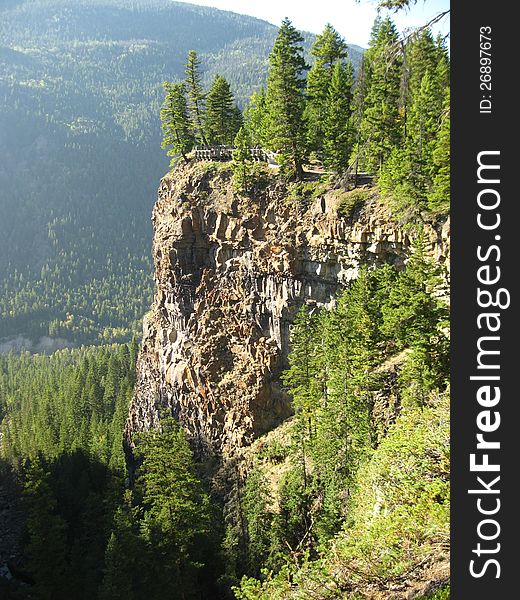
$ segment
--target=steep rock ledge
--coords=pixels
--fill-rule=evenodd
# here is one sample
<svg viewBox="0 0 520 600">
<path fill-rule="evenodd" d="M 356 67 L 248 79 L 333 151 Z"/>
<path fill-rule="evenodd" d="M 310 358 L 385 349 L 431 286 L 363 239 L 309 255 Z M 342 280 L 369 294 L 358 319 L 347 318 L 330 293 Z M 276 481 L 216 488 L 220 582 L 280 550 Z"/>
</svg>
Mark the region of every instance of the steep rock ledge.
<svg viewBox="0 0 520 600">
<path fill-rule="evenodd" d="M 356 277 L 361 265 L 376 266 L 387 262 L 402 266 L 409 254 L 412 234 L 397 224 L 375 193 L 347 219 L 337 212 L 341 194 L 332 189 L 307 204 L 290 198 L 285 183 L 272 182 L 245 199 L 234 194 L 228 171 L 202 164 L 177 169 L 162 179 L 153 215 L 154 234 L 155 292 L 153 306 L 144 319 L 142 346 L 137 367 L 137 382 L 127 424 L 126 441 L 130 449 L 134 433 L 157 426 L 162 409 L 180 419 L 199 452 L 228 459 L 291 414 L 290 403 L 279 382 L 280 371 L 286 366 L 290 325 L 302 303 L 329 305 L 340 290 Z M 425 237 L 436 260 L 449 264 L 449 220 L 424 225 Z"/>
</svg>

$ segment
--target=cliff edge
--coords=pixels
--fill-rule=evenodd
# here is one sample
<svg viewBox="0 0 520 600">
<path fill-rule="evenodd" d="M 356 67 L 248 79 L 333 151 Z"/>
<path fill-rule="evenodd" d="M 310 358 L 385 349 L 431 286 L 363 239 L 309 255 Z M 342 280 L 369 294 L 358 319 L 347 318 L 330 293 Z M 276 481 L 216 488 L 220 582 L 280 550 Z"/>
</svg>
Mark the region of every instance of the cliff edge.
<svg viewBox="0 0 520 600">
<path fill-rule="evenodd" d="M 330 305 L 338 292 L 354 279 L 363 265 L 377 266 L 388 262 L 400 267 L 406 263 L 414 236 L 422 233 L 435 260 L 449 264 L 449 218 L 428 222 L 415 229 L 400 224 L 380 198 L 375 188 L 368 187 L 350 191 L 317 182 L 297 185 L 281 181 L 266 171 L 246 198 L 235 193 L 228 164 L 198 163 L 179 167 L 162 178 L 153 215 L 154 234 L 155 294 L 150 312 L 144 317 L 142 345 L 137 367 L 137 380 L 126 429 L 127 447 L 131 447 L 134 433 L 157 426 L 162 413 L 172 414 L 182 422 L 197 452 L 223 459 L 235 456 L 258 436 L 271 429 L 291 414 L 291 403 L 278 378 L 286 365 L 291 324 L 301 304 Z"/>
</svg>

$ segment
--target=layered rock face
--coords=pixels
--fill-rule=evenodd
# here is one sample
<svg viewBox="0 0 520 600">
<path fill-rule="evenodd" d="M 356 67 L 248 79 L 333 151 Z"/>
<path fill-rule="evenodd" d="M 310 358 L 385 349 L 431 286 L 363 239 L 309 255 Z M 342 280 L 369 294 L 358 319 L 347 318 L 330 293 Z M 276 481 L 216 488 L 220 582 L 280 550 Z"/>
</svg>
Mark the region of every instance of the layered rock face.
<svg viewBox="0 0 520 600">
<path fill-rule="evenodd" d="M 332 189 L 307 202 L 291 197 L 284 183 L 271 181 L 244 199 L 234 194 L 229 171 L 201 163 L 177 169 L 162 179 L 153 215 L 154 230 L 155 294 L 152 310 L 146 315 L 135 390 L 125 435 L 130 446 L 133 434 L 157 426 L 161 414 L 173 415 L 184 425 L 197 451 L 222 458 L 236 456 L 243 448 L 291 414 L 291 406 L 278 377 L 287 364 L 290 325 L 303 302 L 313 306 L 331 305 L 337 293 L 356 277 L 362 265 L 374 266 L 388 263 L 403 266 L 410 252 L 411 236 L 395 222 L 375 193 L 347 218 L 337 212 L 342 193 Z M 439 261 L 449 263 L 449 221 L 423 226 L 433 256 Z"/>
</svg>

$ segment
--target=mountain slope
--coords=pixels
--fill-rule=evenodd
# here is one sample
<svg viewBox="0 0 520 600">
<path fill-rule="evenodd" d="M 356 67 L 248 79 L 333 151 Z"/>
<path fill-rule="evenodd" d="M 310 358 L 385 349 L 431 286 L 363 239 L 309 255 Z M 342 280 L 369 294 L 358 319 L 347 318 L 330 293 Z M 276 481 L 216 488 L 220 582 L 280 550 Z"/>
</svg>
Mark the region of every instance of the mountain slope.
<svg viewBox="0 0 520 600">
<path fill-rule="evenodd" d="M 227 76 L 242 103 L 266 76 L 268 56 L 277 28 L 258 19 L 167 0 L 83 0 L 72 3 L 61 0 L 40 0 L 3 3 L 0 13 L 0 331 L 0 341 L 19 334 L 36 338 L 47 335 L 77 342 L 99 342 L 124 339 L 139 328 L 137 324 L 150 300 L 151 278 L 149 217 L 157 181 L 167 165 L 160 143 L 159 107 L 162 100 L 162 80 L 182 78 L 186 52 L 194 47 L 201 56 L 207 84 L 218 71 Z"/>
</svg>

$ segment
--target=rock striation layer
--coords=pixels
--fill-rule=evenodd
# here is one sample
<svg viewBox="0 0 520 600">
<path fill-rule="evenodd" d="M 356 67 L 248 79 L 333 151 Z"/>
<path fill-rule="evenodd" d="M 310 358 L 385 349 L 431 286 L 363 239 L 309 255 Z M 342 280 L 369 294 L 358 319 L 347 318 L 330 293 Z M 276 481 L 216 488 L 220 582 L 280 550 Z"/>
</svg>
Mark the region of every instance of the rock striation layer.
<svg viewBox="0 0 520 600">
<path fill-rule="evenodd" d="M 152 308 L 144 320 L 142 345 L 137 368 L 137 381 L 127 424 L 126 439 L 130 449 L 134 433 L 156 427 L 163 413 L 174 415 L 184 426 L 198 452 L 228 459 L 291 414 L 290 400 L 281 387 L 279 376 L 286 364 L 291 323 L 303 303 L 319 306 L 332 304 L 337 293 L 356 277 L 362 265 L 375 266 L 388 262 L 402 267 L 409 255 L 413 234 L 397 223 L 374 191 L 363 190 L 366 201 L 346 217 L 340 208 L 346 192 L 328 188 L 312 199 L 297 198 L 285 183 L 267 178 L 245 199 L 233 192 L 230 172 L 220 165 L 200 164 L 176 169 L 162 179 L 152 217 L 154 232 L 155 294 Z M 449 220 L 424 224 L 424 235 L 436 260 L 449 264 Z"/>
</svg>

